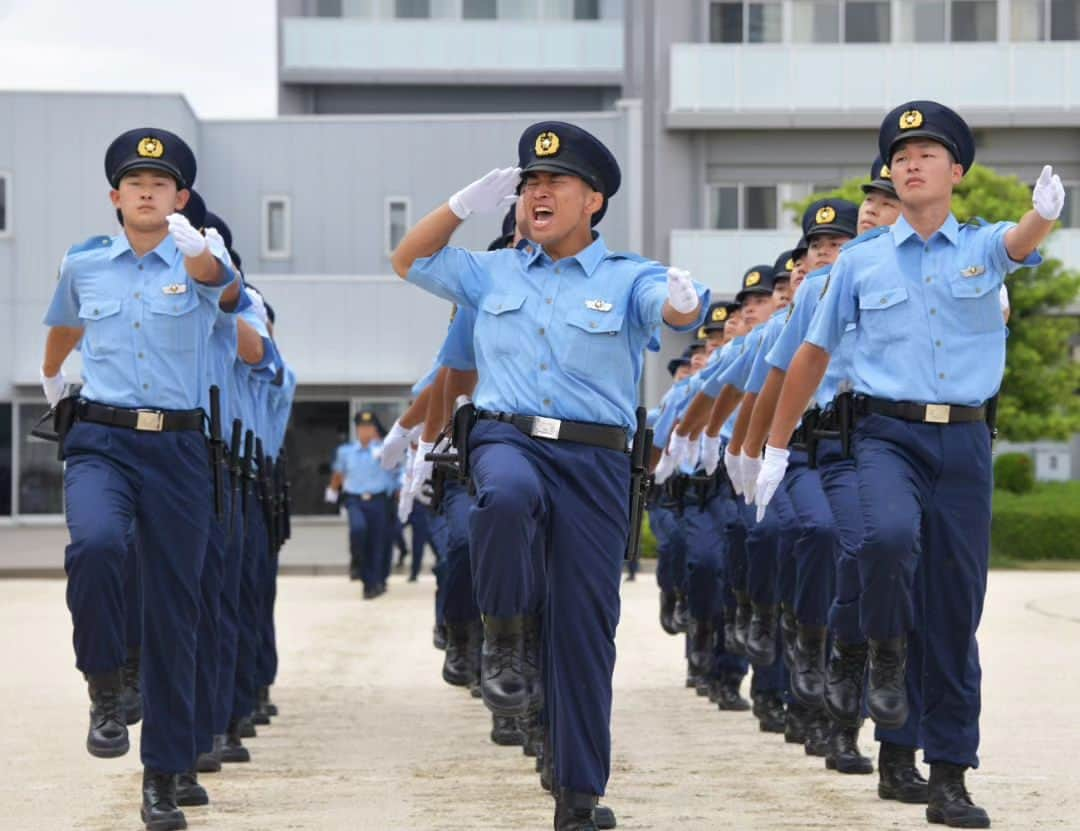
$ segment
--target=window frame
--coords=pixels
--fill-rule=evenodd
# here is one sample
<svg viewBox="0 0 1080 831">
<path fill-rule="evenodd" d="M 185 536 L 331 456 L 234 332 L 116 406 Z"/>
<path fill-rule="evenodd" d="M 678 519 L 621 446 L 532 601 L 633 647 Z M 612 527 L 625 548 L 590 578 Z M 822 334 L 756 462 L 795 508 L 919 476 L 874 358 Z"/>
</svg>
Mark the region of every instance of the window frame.
<svg viewBox="0 0 1080 831">
<path fill-rule="evenodd" d="M 270 194 L 262 197 L 261 218 L 261 238 L 260 243 L 262 259 L 279 261 L 291 259 L 292 255 L 291 196 L 283 194 Z M 280 250 L 270 249 L 271 238 L 270 220 L 271 216 L 270 207 L 276 203 L 282 203 L 284 216 L 284 245 Z"/>
<path fill-rule="evenodd" d="M 392 230 L 391 209 L 394 204 L 403 204 L 405 209 L 405 234 L 411 227 L 411 198 L 406 196 L 387 196 L 384 201 L 384 251 L 387 258 L 392 257 L 395 246 L 392 245 L 391 228 Z"/>
<path fill-rule="evenodd" d="M 0 227 L 0 239 L 5 239 L 13 237 L 13 175 L 11 171 L 0 168 L 0 180 L 3 184 L 4 202 L 5 210 L 4 225 Z"/>
<path fill-rule="evenodd" d="M 722 232 L 763 231 L 773 231 L 781 229 L 784 216 L 783 201 L 781 197 L 781 183 L 766 183 L 719 181 L 717 182 L 705 182 L 704 213 L 703 225 L 706 230 Z M 770 228 L 748 228 L 747 224 L 746 188 L 772 188 L 774 192 L 776 225 Z M 736 215 L 737 223 L 735 228 L 717 228 L 712 225 L 714 190 L 719 188 L 735 188 L 737 193 L 737 208 Z"/>
<path fill-rule="evenodd" d="M 728 46 L 742 46 L 775 45 L 787 43 L 787 22 L 789 16 L 787 10 L 791 0 L 704 0 L 703 7 L 704 23 L 702 27 L 705 31 L 706 43 Z M 721 3 L 739 4 L 742 9 L 741 30 L 741 40 L 737 42 L 713 41 L 711 26 L 713 5 Z M 780 34 L 778 40 L 753 42 L 749 40 L 750 17 L 749 12 L 749 5 L 767 5 L 780 7 Z"/>
</svg>

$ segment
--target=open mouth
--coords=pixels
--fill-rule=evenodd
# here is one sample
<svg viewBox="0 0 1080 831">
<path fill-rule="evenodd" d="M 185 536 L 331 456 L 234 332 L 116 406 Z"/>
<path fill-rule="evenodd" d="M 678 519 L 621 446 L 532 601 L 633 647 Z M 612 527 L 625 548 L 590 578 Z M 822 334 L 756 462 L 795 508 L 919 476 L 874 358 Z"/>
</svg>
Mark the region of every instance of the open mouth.
<svg viewBox="0 0 1080 831">
<path fill-rule="evenodd" d="M 554 215 L 554 211 L 550 208 L 546 206 L 538 206 L 533 209 L 531 220 L 533 228 L 537 230 L 542 230 L 550 225 L 553 221 Z"/>
</svg>

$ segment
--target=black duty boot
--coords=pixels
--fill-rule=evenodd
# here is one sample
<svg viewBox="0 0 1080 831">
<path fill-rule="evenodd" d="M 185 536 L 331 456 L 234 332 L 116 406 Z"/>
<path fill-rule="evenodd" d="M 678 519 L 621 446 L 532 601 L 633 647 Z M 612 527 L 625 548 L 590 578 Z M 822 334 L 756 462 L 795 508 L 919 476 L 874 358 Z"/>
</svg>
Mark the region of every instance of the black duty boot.
<svg viewBox="0 0 1080 831">
<path fill-rule="evenodd" d="M 615 829 L 617 825 L 616 817 L 613 810 L 609 807 L 598 804 L 594 809 L 593 815 L 596 828 L 605 831 L 609 829 Z"/>
<path fill-rule="evenodd" d="M 529 757 L 536 758 L 541 755 L 544 737 L 544 728 L 539 711 L 533 711 L 530 707 L 530 712 L 525 721 L 524 726 L 525 740 L 522 746 L 523 754 Z"/>
<path fill-rule="evenodd" d="M 868 681 L 867 708 L 870 715 L 878 726 L 884 729 L 899 729 L 907 722 L 909 709 L 905 685 L 906 659 L 906 642 L 902 637 L 881 641 L 868 641 Z"/>
<path fill-rule="evenodd" d="M 128 649 L 127 659 L 122 669 L 124 682 L 123 701 L 126 723 L 129 726 L 139 723 L 142 717 L 141 678 L 140 680 L 141 648 Z"/>
<path fill-rule="evenodd" d="M 215 740 L 215 744 L 209 752 L 199 754 L 196 761 L 196 772 L 201 773 L 215 773 L 221 771 L 222 764 L 220 756 L 220 750 Z"/>
<path fill-rule="evenodd" d="M 256 729 L 253 721 L 250 715 L 242 718 L 238 721 L 237 728 L 241 738 L 253 738 L 257 737 Z"/>
<path fill-rule="evenodd" d="M 828 755 L 826 757 L 826 768 L 844 774 L 871 774 L 874 769 L 871 759 L 861 754 L 858 747 L 859 726 L 846 726 L 833 723 Z"/>
<path fill-rule="evenodd" d="M 805 706 L 794 698 L 788 704 L 785 715 L 785 723 L 784 734 L 786 743 L 804 745 L 807 739 L 807 725 L 809 714 Z"/>
<path fill-rule="evenodd" d="M 597 827 L 594 817 L 594 811 L 597 804 L 597 796 L 593 794 L 588 794 L 560 788 L 557 796 L 554 823 L 554 831 L 597 831 Z"/>
<path fill-rule="evenodd" d="M 964 778 L 967 767 L 948 763 L 931 763 L 929 786 L 929 802 L 926 809 L 926 815 L 928 822 L 955 828 L 989 828 L 991 824 L 989 816 L 985 810 L 975 805 L 966 789 Z"/>
<path fill-rule="evenodd" d="M 770 666 L 776 661 L 776 642 L 779 608 L 774 605 L 766 605 L 752 604 L 752 617 L 746 644 L 746 653 L 751 662 L 760 666 Z"/>
<path fill-rule="evenodd" d="M 91 704 L 88 735 L 86 744 L 88 752 L 92 755 L 101 758 L 114 758 L 126 754 L 130 748 L 128 735 L 126 715 L 124 709 L 124 680 L 122 670 L 87 676 L 88 688 Z"/>
<path fill-rule="evenodd" d="M 676 603 L 673 615 L 673 621 L 676 632 L 681 634 L 688 632 L 690 620 L 690 616 L 688 604 L 685 595 L 680 592 L 676 592 Z"/>
<path fill-rule="evenodd" d="M 867 650 L 867 644 L 845 644 L 834 638 L 830 650 L 826 669 L 824 698 L 826 708 L 832 718 L 840 725 L 854 726 L 860 723 Z"/>
<path fill-rule="evenodd" d="M 239 728 L 239 722 L 234 720 L 229 726 L 221 752 L 221 761 L 226 764 L 251 762 L 250 751 L 242 743 Z"/>
<path fill-rule="evenodd" d="M 780 625 L 783 661 L 789 672 L 793 671 L 795 660 L 794 656 L 797 637 L 797 622 L 793 611 L 784 607 L 780 617 Z"/>
<path fill-rule="evenodd" d="M 256 708 L 252 716 L 252 721 L 254 725 L 265 726 L 270 724 L 270 714 L 268 708 L 269 697 L 268 688 L 264 687 L 259 687 L 257 693 Z"/>
<path fill-rule="evenodd" d="M 831 746 L 831 723 L 826 713 L 822 710 L 812 711 L 806 721 L 806 740 L 804 744 L 804 750 L 807 755 L 825 758 L 828 754 Z"/>
<path fill-rule="evenodd" d="M 809 626 L 799 624 L 794 653 L 794 669 L 791 673 L 790 683 L 792 694 L 813 711 L 823 709 L 826 631 L 825 627 Z"/>
<path fill-rule="evenodd" d="M 747 596 L 737 593 L 737 605 L 735 615 L 735 640 L 733 654 L 743 656 L 747 655 L 746 647 L 752 618 L 752 607 Z"/>
<path fill-rule="evenodd" d="M 446 624 L 436 624 L 433 628 L 433 646 L 438 650 L 445 650 L 448 642 L 448 636 Z"/>
<path fill-rule="evenodd" d="M 688 633 L 689 643 L 688 661 L 691 672 L 698 680 L 695 686 L 699 687 L 711 668 L 713 647 L 711 626 L 708 622 L 691 619 Z"/>
<path fill-rule="evenodd" d="M 785 712 L 783 700 L 779 692 L 760 692 L 754 695 L 754 714 L 759 722 L 759 731 L 769 733 L 785 733 Z"/>
<path fill-rule="evenodd" d="M 520 728 L 518 718 L 493 715 L 491 737 L 492 742 L 501 746 L 522 746 L 525 740 L 525 735 Z"/>
<path fill-rule="evenodd" d="M 178 806 L 185 807 L 201 806 L 209 804 L 209 797 L 207 791 L 198 781 L 196 771 L 179 774 L 176 779 L 176 801 Z"/>
<path fill-rule="evenodd" d="M 663 630 L 670 635 L 677 635 L 679 632 L 675 624 L 674 616 L 677 598 L 674 591 L 660 591 L 660 624 Z"/>
<path fill-rule="evenodd" d="M 718 688 L 715 702 L 721 711 L 746 711 L 750 709 L 750 702 L 741 696 L 740 691 L 742 676 L 732 673 L 728 673 L 721 676 L 718 680 Z"/>
<path fill-rule="evenodd" d="M 147 831 L 177 831 L 187 828 L 186 820 L 176 801 L 176 775 L 157 773 L 144 767 L 142 788 L 143 794 L 141 816 Z"/>
<path fill-rule="evenodd" d="M 917 768 L 915 761 L 915 749 L 882 741 L 880 746 L 878 762 L 879 777 L 878 794 L 881 799 L 897 801 L 908 804 L 927 804 L 929 800 L 929 792 L 928 783 Z"/>
<path fill-rule="evenodd" d="M 526 689 L 528 714 L 539 714 L 543 707 L 543 687 L 540 670 L 541 660 L 542 627 L 540 616 L 524 616 L 522 632 L 522 672 Z"/>
<path fill-rule="evenodd" d="M 553 754 L 550 739 L 545 732 L 545 737 L 542 754 L 537 760 L 540 783 L 543 790 L 550 793 L 552 791 L 554 778 L 553 765 Z"/>
<path fill-rule="evenodd" d="M 468 650 L 470 671 L 471 675 L 469 689 L 471 696 L 478 699 L 482 697 L 480 681 L 481 673 L 481 657 L 483 641 L 483 625 L 481 620 L 477 619 L 469 624 L 469 643 Z"/>
<path fill-rule="evenodd" d="M 276 717 L 279 715 L 279 709 L 275 703 L 270 699 L 269 692 L 269 687 L 264 688 L 265 694 L 265 708 L 269 716 Z"/>
<path fill-rule="evenodd" d="M 484 640 L 482 651 L 481 691 L 484 702 L 491 712 L 497 715 L 515 718 L 525 714 L 528 699 L 523 670 L 523 622 L 521 617 L 501 618 L 488 617 L 484 621 Z"/>
<path fill-rule="evenodd" d="M 447 638 L 442 673 L 443 681 L 452 686 L 467 686 L 472 679 L 472 670 L 469 657 L 469 623 L 455 623 L 446 625 Z"/>
</svg>

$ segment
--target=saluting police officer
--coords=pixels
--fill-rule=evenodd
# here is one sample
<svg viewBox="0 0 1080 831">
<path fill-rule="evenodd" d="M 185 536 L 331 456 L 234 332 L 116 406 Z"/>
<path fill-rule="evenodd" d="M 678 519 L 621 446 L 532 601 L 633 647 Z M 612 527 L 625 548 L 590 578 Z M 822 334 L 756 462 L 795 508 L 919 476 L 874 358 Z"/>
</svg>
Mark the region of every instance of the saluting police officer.
<svg viewBox="0 0 1080 831">
<path fill-rule="evenodd" d="M 1041 261 L 1036 249 L 1051 230 L 1064 205 L 1064 188 L 1046 165 L 1033 190 L 1034 207 L 1017 222 L 959 224 L 951 212 L 951 194 L 972 164 L 976 148 L 970 128 L 956 112 L 933 101 L 911 101 L 891 111 L 882 122 L 878 142 L 903 208 L 896 224 L 867 234 L 848 246 L 834 267 L 806 338 L 791 364 L 771 430 L 757 489 L 765 502 L 783 478 L 790 435 L 850 323 L 857 323 L 852 372 L 857 420 L 854 445 L 865 538 L 858 555 L 861 622 L 869 647 L 868 710 L 879 726 L 901 727 L 909 716 L 904 684 L 907 634 L 918 625 L 924 633 L 922 733 L 925 759 L 931 766 L 927 820 L 955 827 L 990 827 L 988 814 L 973 803 L 965 787 L 965 769 L 977 766 L 981 675 L 975 636 L 985 597 L 992 493 L 991 434 L 986 418 L 1004 373 L 1005 333 L 998 292 L 1006 274 Z M 925 603 L 921 619 L 913 615 L 917 561 Z"/>
<path fill-rule="evenodd" d="M 63 439 L 67 519 L 71 540 L 65 557 L 77 666 L 87 676 L 92 704 L 88 748 L 95 756 L 118 756 L 128 751 L 128 737 L 118 706 L 124 656 L 116 629 L 123 626 L 123 572 L 127 535 L 134 521 L 145 602 L 142 661 L 144 712 L 141 753 L 144 768 L 142 818 L 151 829 L 185 828 L 185 820 L 175 801 L 176 775 L 191 770 L 195 761 L 194 718 L 194 676 L 200 576 L 211 516 L 207 441 L 203 433 L 209 336 L 220 302 L 235 302 L 237 290 L 231 265 L 210 253 L 206 240 L 181 213 L 196 175 L 196 160 L 184 140 L 169 131 L 148 127 L 125 132 L 108 147 L 104 164 L 112 203 L 123 215 L 124 232 L 114 237 L 95 237 L 70 249 L 61 266 L 58 286 L 44 321 L 50 328 L 41 372 L 46 395 L 53 406 L 63 397 L 65 382 L 61 367 L 71 350 L 81 342 L 84 386 L 75 407 L 75 422 Z"/>
<path fill-rule="evenodd" d="M 630 255 L 614 254 L 593 231 L 622 178 L 615 158 L 597 138 L 573 124 L 551 121 L 529 126 L 519 141 L 519 166 L 495 170 L 456 193 L 409 232 L 392 257 L 398 275 L 447 299 L 479 309 L 475 339 L 479 381 L 475 398 L 480 417 L 469 441 L 477 500 L 470 522 L 478 601 L 485 618 L 482 691 L 489 708 L 510 715 L 522 716 L 527 697 L 522 671 L 522 617 L 534 602 L 531 558 L 541 550 L 547 559 L 546 707 L 552 734 L 554 779 L 559 791 L 554 825 L 561 831 L 596 828 L 592 812 L 610 772 L 610 714 L 621 567 L 628 537 L 629 431 L 633 430 L 643 351 L 661 322 L 688 331 L 699 325 L 708 291 L 695 286 L 685 273 Z M 521 192 L 531 235 L 516 248 L 483 253 L 448 247 L 453 232 L 473 212 L 495 212 L 509 203 L 524 178 Z"/>
</svg>

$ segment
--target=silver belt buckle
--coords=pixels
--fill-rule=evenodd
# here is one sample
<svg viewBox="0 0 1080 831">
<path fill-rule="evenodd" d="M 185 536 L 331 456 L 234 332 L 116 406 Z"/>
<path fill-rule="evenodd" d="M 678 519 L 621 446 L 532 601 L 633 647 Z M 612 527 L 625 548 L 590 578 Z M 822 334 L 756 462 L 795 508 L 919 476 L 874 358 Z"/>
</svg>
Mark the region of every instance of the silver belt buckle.
<svg viewBox="0 0 1080 831">
<path fill-rule="evenodd" d="M 534 417 L 532 427 L 530 434 L 533 437 L 554 440 L 558 440 L 561 430 L 561 420 L 547 417 Z"/>
<path fill-rule="evenodd" d="M 950 423 L 951 406 L 946 404 L 928 404 L 925 408 L 924 423 L 946 424 Z"/>
<path fill-rule="evenodd" d="M 161 432 L 163 429 L 164 417 L 164 413 L 150 410 L 138 410 L 137 415 L 136 430 L 140 431 Z"/>
<path fill-rule="evenodd" d="M 369 492 L 367 493 L 363 493 L 361 496 L 362 501 L 371 501 L 373 497 L 373 495 Z"/>
</svg>

